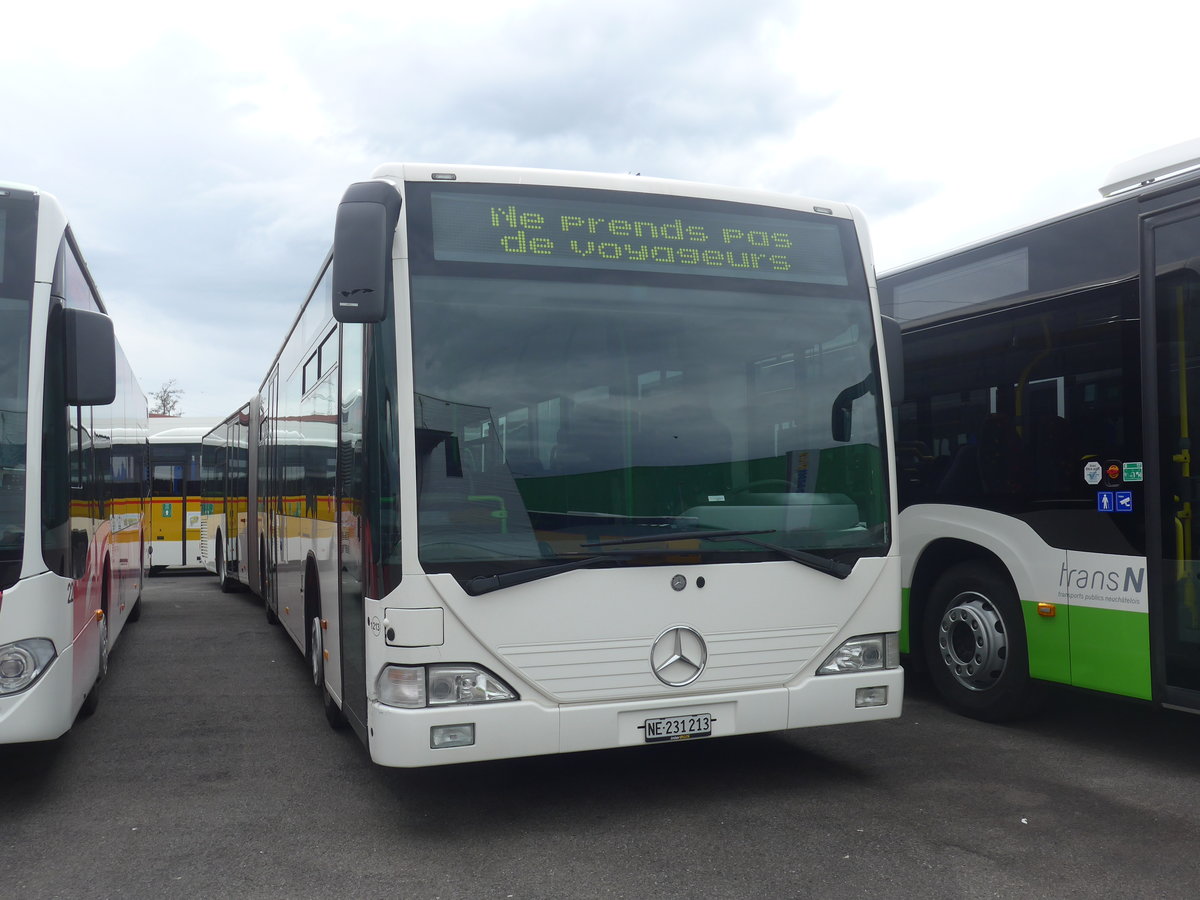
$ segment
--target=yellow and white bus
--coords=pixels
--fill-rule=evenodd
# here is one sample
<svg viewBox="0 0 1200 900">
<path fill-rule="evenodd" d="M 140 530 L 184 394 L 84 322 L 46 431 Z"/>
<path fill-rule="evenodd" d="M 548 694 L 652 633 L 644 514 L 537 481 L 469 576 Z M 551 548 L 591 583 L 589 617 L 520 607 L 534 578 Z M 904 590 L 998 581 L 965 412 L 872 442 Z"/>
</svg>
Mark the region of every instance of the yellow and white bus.
<svg viewBox="0 0 1200 900">
<path fill-rule="evenodd" d="M 899 563 L 895 548 L 888 383 L 870 253 L 862 216 L 851 207 L 786 195 L 628 176 L 481 167 L 393 164 L 348 189 L 338 212 L 333 246 L 254 399 L 237 418 L 247 429 L 223 440 L 246 478 L 206 465 L 215 483 L 246 485 L 228 504 L 243 504 L 245 577 L 308 660 L 331 723 L 349 723 L 381 765 L 422 766 L 893 718 L 902 708 L 902 670 L 898 667 Z"/>
<path fill-rule="evenodd" d="M 202 567 L 201 551 L 201 440 L 217 421 L 217 417 L 179 417 L 151 416 L 149 426 L 151 497 L 149 508 L 149 564 L 151 576 L 169 568 Z"/>
<path fill-rule="evenodd" d="M 80 710 L 94 710 L 110 649 L 128 622 L 138 617 L 146 554 L 145 532 L 147 404 L 114 337 L 113 327 L 59 203 L 50 195 L 27 186 L 0 183 L 0 712 L 0 744 L 55 739 L 69 729 Z"/>
</svg>

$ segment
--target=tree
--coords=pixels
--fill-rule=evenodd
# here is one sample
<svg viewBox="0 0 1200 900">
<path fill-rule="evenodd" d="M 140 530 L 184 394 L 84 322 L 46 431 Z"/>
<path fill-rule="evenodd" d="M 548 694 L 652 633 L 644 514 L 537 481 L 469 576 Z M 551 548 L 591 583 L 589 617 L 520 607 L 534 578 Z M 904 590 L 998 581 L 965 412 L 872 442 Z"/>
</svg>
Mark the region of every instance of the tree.
<svg viewBox="0 0 1200 900">
<path fill-rule="evenodd" d="M 174 416 L 183 415 L 180 406 L 180 399 L 185 391 L 176 386 L 176 379 L 171 379 L 163 383 L 159 389 L 151 394 L 149 413 L 156 415 Z"/>
</svg>

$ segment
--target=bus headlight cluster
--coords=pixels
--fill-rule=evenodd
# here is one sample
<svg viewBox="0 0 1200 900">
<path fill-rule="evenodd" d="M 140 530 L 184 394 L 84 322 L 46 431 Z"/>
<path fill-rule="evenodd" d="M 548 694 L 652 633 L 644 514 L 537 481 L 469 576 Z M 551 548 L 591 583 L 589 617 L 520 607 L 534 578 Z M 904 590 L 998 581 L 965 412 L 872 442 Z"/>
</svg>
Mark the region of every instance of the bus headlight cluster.
<svg viewBox="0 0 1200 900">
<path fill-rule="evenodd" d="M 824 675 L 898 668 L 899 662 L 898 636 L 895 632 L 854 637 L 846 641 L 831 654 L 819 669 L 817 674 Z"/>
<path fill-rule="evenodd" d="M 36 637 L 0 646 L 0 695 L 15 693 L 23 690 L 31 685 L 41 674 L 55 657 L 54 645 L 50 640 Z"/>
<path fill-rule="evenodd" d="M 409 709 L 518 700 L 516 692 L 498 678 L 480 667 L 463 664 L 441 664 L 428 666 L 385 666 L 376 682 L 378 701 L 389 706 Z"/>
</svg>

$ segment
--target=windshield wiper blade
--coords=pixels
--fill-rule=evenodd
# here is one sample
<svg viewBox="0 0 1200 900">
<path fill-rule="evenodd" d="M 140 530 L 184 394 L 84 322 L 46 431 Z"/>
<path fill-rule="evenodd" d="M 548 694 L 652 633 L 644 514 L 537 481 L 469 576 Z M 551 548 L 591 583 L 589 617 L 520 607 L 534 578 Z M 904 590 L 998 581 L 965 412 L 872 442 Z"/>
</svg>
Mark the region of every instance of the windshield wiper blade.
<svg viewBox="0 0 1200 900">
<path fill-rule="evenodd" d="M 477 596 L 507 587 L 531 582 L 544 578 L 593 565 L 602 562 L 609 562 L 625 558 L 618 553 L 584 558 L 558 565 L 537 567 L 487 576 L 477 576 L 469 580 L 464 586 L 464 590 L 471 596 Z"/>
<path fill-rule="evenodd" d="M 832 576 L 843 580 L 849 576 L 853 570 L 852 565 L 810 553 L 746 537 L 739 537 L 731 535 L 714 538 L 717 542 L 737 540 L 777 552 L 796 562 Z"/>
<path fill-rule="evenodd" d="M 732 538 L 747 535 L 754 535 L 775 533 L 775 529 L 755 530 L 694 531 L 686 532 L 670 532 L 657 535 L 652 535 L 597 541 L 581 544 L 584 547 L 598 547 L 627 544 L 665 542 L 679 540 L 723 538 Z"/>
<path fill-rule="evenodd" d="M 775 533 L 776 529 L 754 530 L 700 531 L 668 533 L 657 535 L 616 539 L 587 543 L 580 546 L 595 547 L 623 544 L 663 542 L 686 539 L 710 540 L 715 542 L 740 541 L 758 546 L 781 554 L 794 561 L 840 579 L 848 578 L 854 566 L 814 554 L 754 539 L 753 535 L 770 534 Z"/>
</svg>

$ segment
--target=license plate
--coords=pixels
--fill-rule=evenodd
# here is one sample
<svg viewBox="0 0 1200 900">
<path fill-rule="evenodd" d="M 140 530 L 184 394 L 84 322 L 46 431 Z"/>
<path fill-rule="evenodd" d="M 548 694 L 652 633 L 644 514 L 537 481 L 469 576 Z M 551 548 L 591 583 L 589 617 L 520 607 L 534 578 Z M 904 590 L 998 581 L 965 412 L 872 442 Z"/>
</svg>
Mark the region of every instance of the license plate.
<svg viewBox="0 0 1200 900">
<path fill-rule="evenodd" d="M 644 724 L 645 742 L 673 741 L 712 736 L 712 715 L 707 713 L 649 719 Z"/>
</svg>

